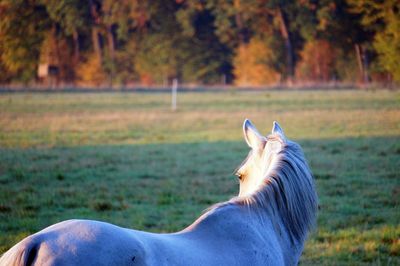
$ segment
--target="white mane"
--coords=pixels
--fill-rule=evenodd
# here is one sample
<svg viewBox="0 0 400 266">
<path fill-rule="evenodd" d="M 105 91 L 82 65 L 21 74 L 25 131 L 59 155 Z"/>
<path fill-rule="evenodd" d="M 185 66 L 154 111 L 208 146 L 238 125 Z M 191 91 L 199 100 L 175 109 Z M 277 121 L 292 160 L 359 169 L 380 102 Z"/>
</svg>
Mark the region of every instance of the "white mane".
<svg viewBox="0 0 400 266">
<path fill-rule="evenodd" d="M 262 215 L 264 212 L 268 212 L 270 216 L 281 220 L 288 231 L 292 241 L 300 241 L 305 239 L 309 229 L 314 228 L 318 202 L 312 175 L 301 148 L 297 143 L 287 140 L 271 165 L 270 170 L 265 177 L 263 186 L 251 195 L 246 197 L 235 197 L 229 201 L 212 206 L 209 210 L 233 204 L 245 205 Z"/>
</svg>

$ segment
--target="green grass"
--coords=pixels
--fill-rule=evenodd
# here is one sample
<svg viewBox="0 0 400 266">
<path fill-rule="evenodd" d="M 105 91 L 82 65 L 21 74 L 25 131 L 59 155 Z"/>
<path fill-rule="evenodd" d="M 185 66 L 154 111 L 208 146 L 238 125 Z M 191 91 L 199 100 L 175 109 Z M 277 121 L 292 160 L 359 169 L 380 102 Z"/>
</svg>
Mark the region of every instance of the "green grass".
<svg viewBox="0 0 400 266">
<path fill-rule="evenodd" d="M 275 92 L 185 93 L 178 96 L 178 112 L 170 112 L 170 94 L 108 93 L 0 94 L 0 254 L 25 236 L 56 222 L 71 218 L 100 219 L 122 226 L 157 232 L 169 232 L 179 230 L 188 225 L 211 204 L 229 199 L 238 192 L 238 183 L 231 173 L 246 155 L 248 149 L 242 138 L 241 126 L 244 118 L 249 117 L 264 134 L 270 130 L 273 120 L 279 120 L 288 137 L 302 144 L 315 176 L 320 200 L 318 227 L 311 235 L 302 258 L 302 265 L 327 265 L 353 264 L 400 265 L 400 173 L 400 93 L 387 91 L 273 91 Z"/>
</svg>

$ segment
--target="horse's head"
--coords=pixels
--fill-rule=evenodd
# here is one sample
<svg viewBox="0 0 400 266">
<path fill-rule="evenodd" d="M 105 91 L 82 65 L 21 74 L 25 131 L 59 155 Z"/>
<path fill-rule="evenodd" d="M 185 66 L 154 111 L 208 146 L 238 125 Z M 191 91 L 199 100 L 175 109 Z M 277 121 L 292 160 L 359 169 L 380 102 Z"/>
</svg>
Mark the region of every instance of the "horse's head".
<svg viewBox="0 0 400 266">
<path fill-rule="evenodd" d="M 247 196 L 252 194 L 262 186 L 264 179 L 277 155 L 281 150 L 286 140 L 283 131 L 277 122 L 273 122 L 272 132 L 266 137 L 262 136 L 251 122 L 247 118 L 244 122 L 243 127 L 244 136 L 247 143 L 251 149 L 248 156 L 240 166 L 236 172 L 236 174 L 239 178 L 240 182 L 240 191 L 239 196 Z"/>
</svg>

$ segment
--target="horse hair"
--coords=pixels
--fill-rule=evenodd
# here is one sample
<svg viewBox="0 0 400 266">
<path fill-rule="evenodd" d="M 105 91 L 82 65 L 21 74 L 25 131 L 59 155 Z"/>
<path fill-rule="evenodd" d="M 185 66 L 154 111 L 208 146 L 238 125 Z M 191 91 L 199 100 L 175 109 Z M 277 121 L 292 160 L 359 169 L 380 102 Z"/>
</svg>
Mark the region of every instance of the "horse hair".
<svg viewBox="0 0 400 266">
<path fill-rule="evenodd" d="M 271 169 L 266 175 L 263 186 L 251 195 L 244 197 L 236 197 L 227 202 L 214 205 L 209 209 L 211 210 L 232 204 L 245 205 L 254 211 L 261 214 L 265 211 L 269 212 L 272 217 L 281 219 L 284 225 L 288 230 L 291 241 L 300 241 L 306 238 L 308 230 L 312 229 L 315 224 L 318 201 L 312 174 L 310 169 L 305 159 L 302 149 L 297 143 L 288 140 L 283 143 L 282 149 L 271 163 Z"/>
</svg>

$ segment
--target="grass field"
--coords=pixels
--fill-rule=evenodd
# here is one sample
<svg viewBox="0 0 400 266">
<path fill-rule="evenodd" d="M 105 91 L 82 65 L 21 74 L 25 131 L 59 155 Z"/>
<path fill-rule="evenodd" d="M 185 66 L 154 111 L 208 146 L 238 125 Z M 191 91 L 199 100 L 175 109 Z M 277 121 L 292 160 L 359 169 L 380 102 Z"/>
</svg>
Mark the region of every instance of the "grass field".
<svg viewBox="0 0 400 266">
<path fill-rule="evenodd" d="M 271 92 L 239 92 L 183 93 L 178 96 L 178 111 L 170 111 L 170 95 L 159 93 L 74 93 L 0 94 L 0 254 L 24 237 L 56 222 L 71 218 L 99 219 L 122 226 L 158 232 L 171 232 L 187 226 L 211 204 L 228 199 L 238 193 L 238 184 L 231 171 L 247 156 L 248 149 L 243 139 L 241 129 L 244 118 L 250 118 L 263 133 L 269 132 L 273 120 L 278 120 L 289 137 L 302 145 L 315 175 L 320 202 L 318 226 L 308 241 L 301 261 L 301 265 L 360 265 L 365 264 L 388 265 L 400 265 L 400 93 L 387 91 L 275 91 Z"/>
</svg>

